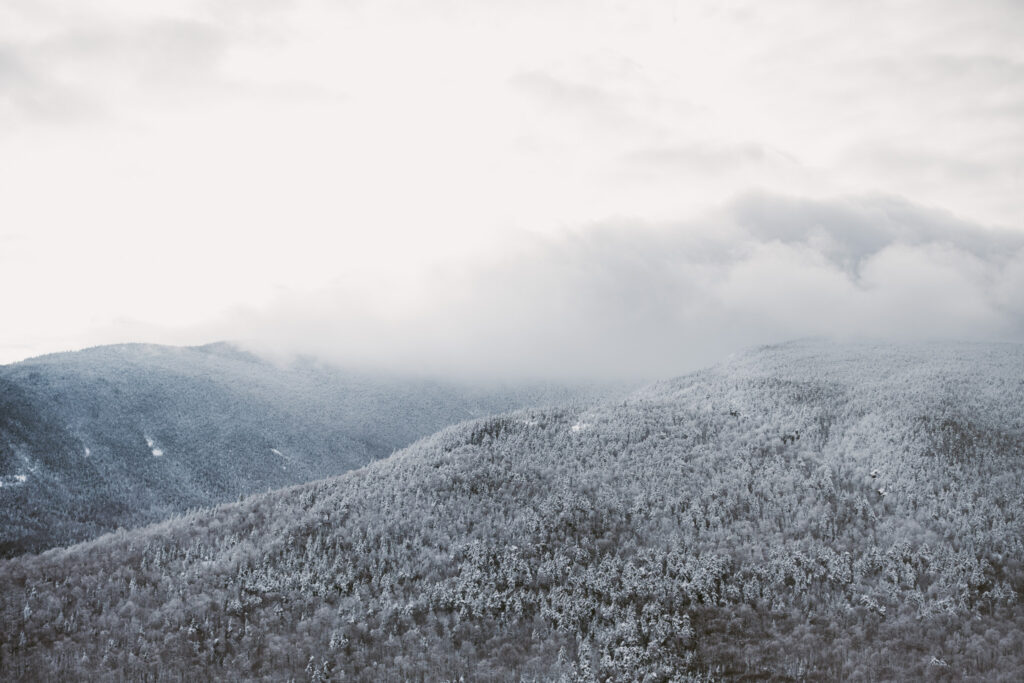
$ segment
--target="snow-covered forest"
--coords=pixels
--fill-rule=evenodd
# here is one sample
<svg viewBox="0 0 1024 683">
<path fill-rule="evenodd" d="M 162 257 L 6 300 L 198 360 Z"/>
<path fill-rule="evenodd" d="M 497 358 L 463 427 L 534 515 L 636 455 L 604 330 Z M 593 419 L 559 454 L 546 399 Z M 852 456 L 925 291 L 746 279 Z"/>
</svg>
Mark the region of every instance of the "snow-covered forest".
<svg viewBox="0 0 1024 683">
<path fill-rule="evenodd" d="M 1024 681 L 1024 0 L 634 0 L 480 1 L 0 0 L 0 681 L 336 681 L 389 682 Z"/>
<path fill-rule="evenodd" d="M 7 678 L 181 680 L 192 678 L 300 680 L 707 680 L 725 678 L 909 680 L 1015 680 L 1024 666 L 1024 348 L 1018 345 L 942 344 L 895 346 L 807 341 L 755 350 L 714 367 L 587 409 L 524 410 L 449 427 L 382 461 L 332 479 L 283 489 L 71 547 L 0 562 L 0 676 Z"/>
<path fill-rule="evenodd" d="M 383 457 L 444 426 L 474 417 L 524 407 L 583 400 L 623 391 L 612 385 L 570 385 L 549 383 L 468 383 L 339 368 L 307 357 L 276 363 L 224 343 L 195 347 L 117 345 L 46 356 L 0 367 L 0 558 L 94 538 L 115 529 L 156 522 L 195 507 L 207 507 L 246 495 L 336 475 Z"/>
</svg>

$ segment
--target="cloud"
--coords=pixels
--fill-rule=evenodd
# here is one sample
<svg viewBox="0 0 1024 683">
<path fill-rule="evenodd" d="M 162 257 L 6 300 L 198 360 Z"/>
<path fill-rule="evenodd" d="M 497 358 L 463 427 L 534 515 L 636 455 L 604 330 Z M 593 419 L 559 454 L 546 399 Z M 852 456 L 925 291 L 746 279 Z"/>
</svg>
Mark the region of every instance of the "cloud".
<svg viewBox="0 0 1024 683">
<path fill-rule="evenodd" d="M 239 310 L 206 333 L 235 336 L 262 351 L 312 353 L 348 363 L 367 363 L 413 371 L 515 376 L 616 377 L 664 377 L 702 366 L 744 346 L 810 335 L 898 338 L 987 338 L 1024 340 L 1024 235 L 990 230 L 898 198 L 876 196 L 815 201 L 765 195 L 746 196 L 697 222 L 659 225 L 611 222 L 519 246 L 518 252 L 480 268 L 441 274 L 417 287 L 416 299 L 404 310 L 383 315 L 370 290 L 337 289 L 286 299 L 268 310 Z"/>
<path fill-rule="evenodd" d="M 716 145 L 705 142 L 642 148 L 624 154 L 621 159 L 630 167 L 660 174 L 676 171 L 688 174 L 713 174 L 744 170 L 752 167 L 791 166 L 798 164 L 792 156 L 757 143 L 725 143 Z"/>
<path fill-rule="evenodd" d="M 0 229 L 28 236 L 16 246 L 5 242 L 0 287 L 10 292 L 0 345 L 79 343 L 94 330 L 109 330 L 100 341 L 120 341 L 119 333 L 171 341 L 170 327 L 194 325 L 233 306 L 214 336 L 248 335 L 284 349 L 311 348 L 346 358 L 494 372 L 667 373 L 742 343 L 830 330 L 1014 336 L 1021 309 L 1019 241 L 981 226 L 1024 229 L 1021 2 L 930 0 L 663 2 L 386 2 L 176 0 L 5 0 L 0 6 Z M 339 276 L 352 284 L 322 289 Z"/>
<path fill-rule="evenodd" d="M 66 62 L 92 62 L 100 66 L 119 69 L 138 84 L 150 86 L 163 83 L 193 83 L 202 82 L 215 77 L 229 41 L 224 29 L 193 19 L 161 18 L 125 26 L 100 25 L 96 27 L 70 30 L 56 35 L 40 47 L 40 52 L 55 63 Z"/>
<path fill-rule="evenodd" d="M 62 83 L 46 75 L 25 52 L 12 45 L 0 42 L 0 120 L 9 128 L 13 123 L 28 120 L 45 123 L 65 123 L 79 121 L 95 114 L 93 105 L 86 94 L 75 88 Z"/>
<path fill-rule="evenodd" d="M 324 92 L 324 88 L 291 77 L 261 80 L 258 74 L 233 74 L 224 66 L 232 51 L 254 47 L 272 52 L 287 45 L 285 30 L 272 23 L 289 4 L 271 10 L 259 3 L 244 8 L 238 3 L 217 3 L 177 6 L 103 7 L 103 2 L 84 3 L 73 12 L 62 11 L 43 1 L 38 7 L 17 4 L 7 9 L 8 18 L 0 14 L 0 106 L 6 99 L 6 133 L 11 134 L 15 126 L 99 120 L 131 126 L 143 120 L 148 127 L 167 113 L 202 104 L 242 102 L 251 97 L 268 97 L 277 101 L 301 100 Z"/>
<path fill-rule="evenodd" d="M 762 194 L 750 194 L 736 201 L 729 210 L 733 219 L 759 241 L 777 241 L 789 245 L 800 245 L 818 252 L 856 279 L 866 263 L 886 249 L 897 246 L 916 248 L 931 245 L 944 245 L 992 264 L 1000 264 L 1020 246 L 1021 234 L 987 229 L 962 220 L 947 212 L 918 206 L 902 198 L 887 196 L 874 196 L 868 199 L 816 201 Z"/>
<path fill-rule="evenodd" d="M 546 103 L 556 106 L 589 109 L 618 109 L 618 99 L 614 94 L 594 85 L 567 81 L 539 71 L 532 71 L 515 75 L 509 80 L 512 85 L 532 94 Z"/>
<path fill-rule="evenodd" d="M 615 138 L 641 136 L 650 124 L 643 106 L 638 107 L 636 93 L 629 90 L 636 88 L 636 83 L 623 83 L 621 78 L 613 78 L 602 72 L 599 77 L 565 77 L 541 70 L 532 70 L 515 74 L 507 81 L 513 90 L 534 103 L 545 118 L 545 125 L 532 134 L 559 139 L 579 137 L 582 126 L 600 136 L 602 147 L 609 142 L 608 136 Z M 569 130 L 562 129 L 568 123 Z"/>
</svg>

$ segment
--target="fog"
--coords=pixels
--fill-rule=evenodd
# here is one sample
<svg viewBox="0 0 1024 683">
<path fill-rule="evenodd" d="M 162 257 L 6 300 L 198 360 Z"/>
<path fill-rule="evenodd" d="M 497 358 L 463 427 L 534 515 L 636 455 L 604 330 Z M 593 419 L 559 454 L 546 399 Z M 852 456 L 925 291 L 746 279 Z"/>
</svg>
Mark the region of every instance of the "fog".
<svg viewBox="0 0 1024 683">
<path fill-rule="evenodd" d="M 1024 235 L 983 228 L 897 198 L 881 196 L 813 201 L 758 194 L 745 196 L 691 223 L 643 224 L 613 221 L 530 241 L 488 262 L 436 273 L 411 286 L 403 301 L 390 300 L 392 316 L 378 314 L 389 307 L 373 286 L 331 288 L 282 299 L 270 307 L 238 310 L 202 334 L 237 339 L 269 355 L 312 354 L 339 362 L 419 372 L 496 377 L 647 378 L 670 376 L 713 362 L 747 346 L 809 336 L 909 340 L 956 339 L 1024 340 Z"/>
<path fill-rule="evenodd" d="M 805 334 L 1021 339 L 1020 237 L 1024 227 L 1024 4 L 1005 0 L 715 1 L 382 2 L 196 0 L 192 2 L 108 0 L 8 0 L 0 4 L 0 290 L 5 293 L 0 363 L 48 352 L 116 342 L 201 343 L 229 338 L 278 354 L 312 353 L 343 361 L 443 373 L 661 375 L 689 369 L 742 347 Z"/>
</svg>

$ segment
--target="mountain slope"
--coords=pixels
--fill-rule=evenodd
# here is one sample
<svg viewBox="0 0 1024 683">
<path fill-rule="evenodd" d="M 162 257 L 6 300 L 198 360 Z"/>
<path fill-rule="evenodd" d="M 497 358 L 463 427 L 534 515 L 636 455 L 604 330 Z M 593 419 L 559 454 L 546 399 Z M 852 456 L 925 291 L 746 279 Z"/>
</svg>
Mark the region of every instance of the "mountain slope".
<svg viewBox="0 0 1024 683">
<path fill-rule="evenodd" d="M 1024 532 L 1024 347 L 1008 345 L 845 346 L 805 342 L 753 351 L 710 370 L 649 387 L 628 399 L 588 409 L 528 410 L 448 428 L 384 460 L 334 479 L 293 487 L 71 548 L 0 562 L 0 674 L 9 677 L 187 677 L 427 680 L 682 680 L 688 678 L 1015 680 L 1024 666 Z"/>
<path fill-rule="evenodd" d="M 225 344 L 189 348 L 126 344 L 48 356 L 0 368 L 0 556 L 38 550 L 95 536 L 116 528 L 155 521 L 192 507 L 213 505 L 246 494 L 335 475 L 382 457 L 446 425 L 472 417 L 543 402 L 562 401 L 578 393 L 568 388 L 529 386 L 483 387 L 345 371 L 304 360 L 278 366 Z"/>
</svg>

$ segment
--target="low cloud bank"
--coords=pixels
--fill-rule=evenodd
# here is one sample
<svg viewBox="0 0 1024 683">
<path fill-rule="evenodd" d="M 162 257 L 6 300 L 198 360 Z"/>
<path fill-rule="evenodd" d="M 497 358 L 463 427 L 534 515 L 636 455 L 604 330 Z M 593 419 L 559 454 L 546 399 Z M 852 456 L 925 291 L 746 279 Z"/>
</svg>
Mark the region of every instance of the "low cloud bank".
<svg viewBox="0 0 1024 683">
<path fill-rule="evenodd" d="M 990 229 L 892 197 L 864 197 L 824 201 L 751 194 L 698 221 L 664 226 L 613 221 L 542 240 L 535 238 L 487 264 L 435 275 L 397 304 L 376 299 L 372 282 L 283 299 L 271 309 L 236 311 L 207 333 L 238 339 L 253 349 L 276 354 L 308 353 L 348 364 L 365 364 L 408 371 L 495 376 L 625 378 L 670 376 L 707 364 L 745 346 L 805 336 L 1024 340 L 1024 234 Z"/>
</svg>

